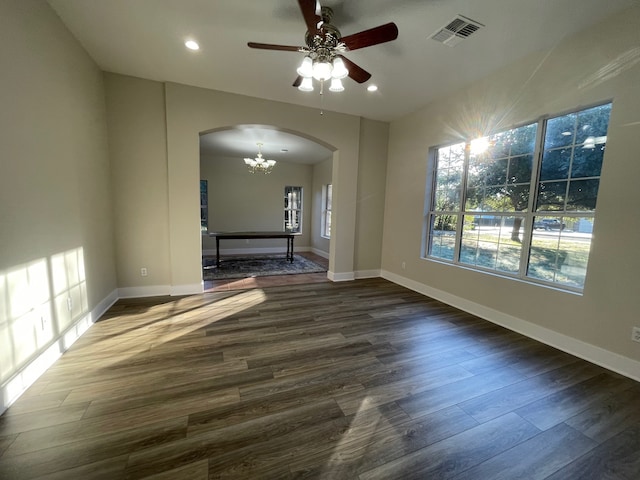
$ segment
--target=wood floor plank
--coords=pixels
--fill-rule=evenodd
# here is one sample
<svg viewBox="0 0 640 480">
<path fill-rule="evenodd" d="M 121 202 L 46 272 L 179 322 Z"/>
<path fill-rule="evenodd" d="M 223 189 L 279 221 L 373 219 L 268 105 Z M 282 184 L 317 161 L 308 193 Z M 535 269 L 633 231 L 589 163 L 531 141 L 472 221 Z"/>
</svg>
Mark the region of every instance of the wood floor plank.
<svg viewBox="0 0 640 480">
<path fill-rule="evenodd" d="M 90 403 L 84 403 L 73 405 L 47 409 L 38 411 L 36 416 L 33 412 L 13 415 L 13 414 L 0 416 L 0 433 L 4 436 L 38 429 L 54 425 L 58 425 L 80 420 L 88 407 Z"/>
<path fill-rule="evenodd" d="M 108 459 L 91 463 L 68 469 L 60 470 L 34 478 L 34 480 L 69 480 L 73 479 L 92 480 L 112 480 L 116 478 L 122 478 L 128 456 L 127 454 L 109 458 Z"/>
<path fill-rule="evenodd" d="M 130 455 L 126 471 L 127 478 L 136 479 L 191 463 L 197 460 L 216 457 L 257 443 L 266 442 L 278 437 L 308 426 L 318 425 L 331 420 L 344 417 L 334 400 L 326 400 L 300 406 L 286 411 L 264 416 L 245 422 L 191 436 L 185 439 Z"/>
<path fill-rule="evenodd" d="M 455 480 L 476 480 L 480 479 L 503 480 L 510 480 L 520 478 L 530 480 L 542 480 L 594 448 L 597 443 L 564 424 L 559 424 L 552 428 L 531 438 L 502 453 L 495 456 L 455 477 Z"/>
<path fill-rule="evenodd" d="M 456 365 L 442 368 L 437 370 L 415 375 L 409 378 L 393 382 L 339 395 L 334 398 L 346 416 L 361 410 L 371 408 L 404 398 L 410 395 L 414 395 L 423 391 L 453 382 L 457 380 L 472 376 L 469 372 Z"/>
<path fill-rule="evenodd" d="M 514 371 L 508 366 L 478 375 L 469 376 L 457 381 L 400 399 L 397 404 L 413 418 L 414 418 L 449 407 L 516 383 L 524 379 L 522 375 Z"/>
<path fill-rule="evenodd" d="M 602 373 L 602 369 L 591 364 L 583 362 L 577 362 L 497 390 L 482 395 L 461 403 L 460 407 L 479 421 L 483 422 L 500 416 L 548 396 L 570 386 Z"/>
<path fill-rule="evenodd" d="M 556 480 L 581 480 L 585 478 L 635 478 L 640 423 L 640 384 L 381 278 L 334 283 L 323 279 L 290 276 L 284 281 L 277 279 L 226 282 L 201 295 L 120 300 L 102 317 L 0 418 L 0 478 L 13 480 L 45 478 L 49 480 L 227 478 L 276 479 L 439 478 L 541 478 L 549 474 Z"/>
<path fill-rule="evenodd" d="M 357 413 L 351 416 L 350 430 L 343 437 L 332 451 L 314 455 L 305 454 L 298 456 L 291 462 L 290 467 L 295 478 L 357 478 L 359 474 L 375 468 L 476 426 L 477 422 L 457 407 L 442 410 L 420 418 L 403 420 L 399 423 L 389 420 L 388 415 L 384 414 L 375 427 L 362 427 L 360 423 L 371 424 L 371 417 L 378 420 L 377 414 L 396 404 L 392 403 L 375 409 Z M 349 433 L 352 429 L 360 433 L 356 436 Z"/>
<path fill-rule="evenodd" d="M 601 443 L 620 433 L 630 425 L 640 423 L 640 387 L 637 383 L 634 387 L 603 399 L 584 411 L 567 420 L 566 423 L 587 436 Z"/>
<path fill-rule="evenodd" d="M 516 410 L 517 413 L 540 429 L 545 430 L 570 418 L 602 400 L 617 394 L 627 389 L 631 385 L 608 373 L 602 373 L 564 389 Z"/>
<path fill-rule="evenodd" d="M 450 478 L 471 468 L 537 435 L 540 431 L 515 414 L 510 413 L 487 422 L 387 463 L 381 466 L 363 473 L 358 477 L 362 480 L 371 480 L 382 479 L 386 480 L 397 479 L 405 480 L 430 478 L 445 479 Z"/>
<path fill-rule="evenodd" d="M 595 448 L 575 461 L 566 466 L 547 478 L 553 480 L 579 479 L 584 480 L 637 480 L 640 470 L 640 423 L 636 423 L 616 435 Z"/>
<path fill-rule="evenodd" d="M 15 453 L 15 449 L 8 450 L 0 459 L 0 475 L 3 471 L 6 476 L 1 478 L 9 478 L 17 480 L 29 479 L 63 470 L 68 470 L 76 467 L 125 455 L 129 455 L 141 449 L 149 448 L 186 437 L 187 420 L 184 418 L 177 421 L 174 420 L 155 425 L 151 428 L 128 430 L 115 435 L 99 435 L 95 437 L 46 449 L 18 455 L 9 455 Z"/>
</svg>

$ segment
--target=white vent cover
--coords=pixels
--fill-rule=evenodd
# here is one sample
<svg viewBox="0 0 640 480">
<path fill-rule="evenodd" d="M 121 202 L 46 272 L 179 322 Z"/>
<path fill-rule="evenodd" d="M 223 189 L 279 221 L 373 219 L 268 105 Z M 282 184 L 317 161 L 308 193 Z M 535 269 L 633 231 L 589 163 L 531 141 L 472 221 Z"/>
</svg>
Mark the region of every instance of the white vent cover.
<svg viewBox="0 0 640 480">
<path fill-rule="evenodd" d="M 485 25 L 461 15 L 458 15 L 455 19 L 432 35 L 430 38 L 446 45 L 453 47 Z"/>
</svg>

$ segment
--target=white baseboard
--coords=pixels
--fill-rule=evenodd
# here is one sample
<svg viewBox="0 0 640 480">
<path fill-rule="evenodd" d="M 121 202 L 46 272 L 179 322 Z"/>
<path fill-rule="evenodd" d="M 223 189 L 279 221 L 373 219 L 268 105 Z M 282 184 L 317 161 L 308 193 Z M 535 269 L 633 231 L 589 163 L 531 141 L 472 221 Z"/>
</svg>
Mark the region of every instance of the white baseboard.
<svg viewBox="0 0 640 480">
<path fill-rule="evenodd" d="M 345 281 L 351 281 L 355 279 L 355 275 L 354 272 L 338 273 L 333 272 L 328 270 L 327 274 L 327 278 L 332 281 L 336 282 Z"/>
<path fill-rule="evenodd" d="M 0 416 L 12 404 L 83 334 L 118 300 L 118 291 L 114 290 L 96 305 L 92 311 L 83 316 L 58 336 L 48 348 L 42 352 L 32 361 L 13 375 L 9 380 L 0 386 Z"/>
<path fill-rule="evenodd" d="M 128 287 L 118 288 L 118 296 L 120 299 L 131 298 L 138 298 L 159 296 L 170 295 L 172 286 L 167 285 L 157 285 L 153 286 Z"/>
<path fill-rule="evenodd" d="M 329 259 L 329 253 L 312 247 L 308 250 L 306 251 L 310 251 L 313 253 L 326 259 Z"/>
<path fill-rule="evenodd" d="M 176 285 L 171 286 L 170 296 L 181 296 L 197 294 L 203 293 L 204 289 L 204 285 L 203 282 L 194 284 Z"/>
<path fill-rule="evenodd" d="M 640 382 L 640 362 L 574 338 L 482 305 L 414 281 L 388 271 L 382 270 L 381 276 L 388 280 L 422 294 L 443 302 L 464 311 L 548 345 Z"/>
<path fill-rule="evenodd" d="M 377 270 L 359 270 L 354 272 L 355 279 L 377 278 L 381 276 L 381 272 L 378 268 Z"/>
</svg>

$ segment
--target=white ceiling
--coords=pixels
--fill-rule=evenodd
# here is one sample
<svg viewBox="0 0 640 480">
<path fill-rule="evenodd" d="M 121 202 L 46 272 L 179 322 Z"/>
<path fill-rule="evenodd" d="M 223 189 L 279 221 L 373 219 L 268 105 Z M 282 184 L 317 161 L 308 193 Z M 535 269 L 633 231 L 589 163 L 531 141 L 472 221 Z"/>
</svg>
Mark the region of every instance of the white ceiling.
<svg viewBox="0 0 640 480">
<path fill-rule="evenodd" d="M 344 36 L 394 21 L 399 29 L 398 40 L 346 53 L 347 57 L 373 75 L 364 85 L 345 78 L 345 91 L 341 93 L 326 92 L 321 98 L 318 92 L 304 93 L 291 86 L 297 75 L 295 71 L 304 54 L 296 52 L 256 50 L 247 47 L 247 41 L 288 45 L 304 45 L 305 24 L 296 0 L 48 0 L 65 24 L 103 70 L 160 81 L 169 81 L 361 116 L 372 119 L 390 121 L 420 108 L 436 98 L 460 88 L 529 53 L 550 49 L 565 37 L 638 2 L 633 0 L 320 0 L 320 4 L 334 8 L 333 22 Z M 428 38 L 460 13 L 486 26 L 455 47 L 449 47 Z M 184 48 L 185 39 L 196 39 L 202 47 L 197 53 Z M 366 87 L 372 83 L 380 87 L 376 93 L 367 92 Z"/>
</svg>

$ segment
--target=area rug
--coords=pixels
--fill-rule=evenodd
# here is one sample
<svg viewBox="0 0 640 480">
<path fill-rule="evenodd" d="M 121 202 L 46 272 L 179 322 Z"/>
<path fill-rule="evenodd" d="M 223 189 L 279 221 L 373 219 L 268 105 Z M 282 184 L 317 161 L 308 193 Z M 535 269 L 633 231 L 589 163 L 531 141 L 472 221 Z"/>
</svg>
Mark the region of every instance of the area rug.
<svg viewBox="0 0 640 480">
<path fill-rule="evenodd" d="M 220 267 L 216 267 L 216 262 L 215 257 L 203 257 L 203 280 L 231 279 L 278 275 L 300 274 L 326 272 L 327 269 L 304 257 L 295 254 L 293 262 L 286 261 L 284 253 L 279 255 L 265 255 L 257 257 L 222 257 Z"/>
</svg>

